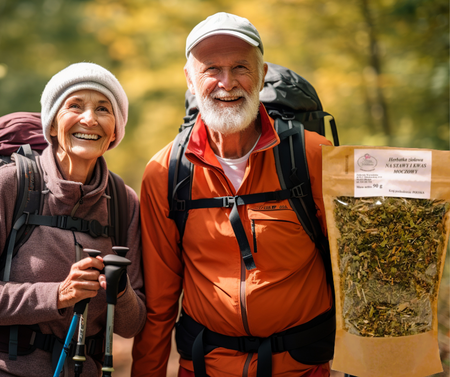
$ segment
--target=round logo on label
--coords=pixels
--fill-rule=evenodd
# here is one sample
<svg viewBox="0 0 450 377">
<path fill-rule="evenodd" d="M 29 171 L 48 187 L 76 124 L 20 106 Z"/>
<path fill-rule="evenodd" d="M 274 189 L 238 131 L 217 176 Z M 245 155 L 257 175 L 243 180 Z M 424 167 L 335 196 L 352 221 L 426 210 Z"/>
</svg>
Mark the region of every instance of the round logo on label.
<svg viewBox="0 0 450 377">
<path fill-rule="evenodd" d="M 364 156 L 360 157 L 357 161 L 357 163 L 361 170 L 365 171 L 369 171 L 374 170 L 377 164 L 377 160 L 372 156 L 370 154 L 366 153 Z"/>
</svg>

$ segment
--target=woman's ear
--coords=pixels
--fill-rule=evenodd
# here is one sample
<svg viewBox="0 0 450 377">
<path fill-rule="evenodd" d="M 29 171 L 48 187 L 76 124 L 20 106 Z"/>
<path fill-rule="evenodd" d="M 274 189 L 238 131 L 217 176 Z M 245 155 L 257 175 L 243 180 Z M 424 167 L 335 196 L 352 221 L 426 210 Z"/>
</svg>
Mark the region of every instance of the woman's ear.
<svg viewBox="0 0 450 377">
<path fill-rule="evenodd" d="M 51 125 L 50 128 L 50 135 L 56 137 L 58 134 L 56 121 L 54 120 Z"/>
</svg>

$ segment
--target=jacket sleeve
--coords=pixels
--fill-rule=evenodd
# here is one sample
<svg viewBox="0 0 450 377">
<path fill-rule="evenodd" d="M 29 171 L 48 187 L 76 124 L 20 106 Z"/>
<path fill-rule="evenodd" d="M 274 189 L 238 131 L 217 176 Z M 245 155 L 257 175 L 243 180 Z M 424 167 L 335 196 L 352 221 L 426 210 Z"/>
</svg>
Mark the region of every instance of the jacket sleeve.
<svg viewBox="0 0 450 377">
<path fill-rule="evenodd" d="M 128 282 L 126 292 L 118 299 L 115 311 L 115 320 L 114 329 L 116 333 L 125 338 L 130 338 L 136 335 L 142 328 L 145 322 L 145 306 L 144 299 L 141 255 L 142 251 L 141 244 L 139 201 L 135 191 L 127 186 L 128 199 L 129 207 L 128 211 L 129 217 L 128 221 L 127 244 L 129 250 L 126 256 L 132 263 L 127 269 L 128 277 Z"/>
<path fill-rule="evenodd" d="M 168 171 L 171 143 L 151 159 L 144 172 L 141 190 L 141 220 L 143 255 L 144 283 L 146 296 L 147 318 L 143 329 L 134 340 L 132 375 L 136 377 L 144 376 L 165 377 L 171 344 L 171 336 L 178 312 L 178 303 L 181 292 L 183 268 L 180 250 L 178 246 L 179 235 L 174 221 L 168 218 L 169 213 L 168 190 Z"/>
</svg>

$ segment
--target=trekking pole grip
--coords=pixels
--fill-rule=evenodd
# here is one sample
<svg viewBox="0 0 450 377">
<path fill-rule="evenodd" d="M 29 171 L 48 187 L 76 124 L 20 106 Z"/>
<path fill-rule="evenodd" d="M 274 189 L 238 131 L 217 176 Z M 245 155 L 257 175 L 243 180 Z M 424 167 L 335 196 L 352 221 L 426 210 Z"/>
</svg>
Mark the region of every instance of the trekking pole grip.
<svg viewBox="0 0 450 377">
<path fill-rule="evenodd" d="M 105 265 L 104 271 L 106 279 L 107 286 L 106 291 L 106 299 L 108 304 L 116 305 L 118 292 L 119 282 L 123 274 L 126 274 L 126 267 L 131 264 L 131 261 L 123 257 L 116 255 L 110 254 L 103 257 L 104 267 Z"/>
<path fill-rule="evenodd" d="M 127 266 L 131 264 L 131 261 L 123 257 L 117 255 L 109 254 L 103 258 L 105 276 L 107 285 L 106 292 L 107 310 L 106 331 L 105 354 L 102 370 L 103 372 L 103 376 L 111 376 L 111 374 L 114 370 L 113 365 L 113 361 L 112 348 L 114 328 L 114 312 L 118 294 L 119 282 L 124 273 L 125 275 Z"/>
<path fill-rule="evenodd" d="M 113 246 L 112 249 L 116 254 L 122 257 L 126 257 L 126 255 L 129 250 L 129 248 L 128 247 L 120 246 Z"/>
<path fill-rule="evenodd" d="M 83 313 L 80 317 L 79 324 L 78 340 L 77 341 L 75 355 L 72 357 L 75 362 L 74 369 L 75 377 L 79 377 L 82 373 L 83 367 L 83 362 L 86 361 L 85 348 L 86 327 L 87 323 L 88 304 L 87 304 Z M 82 250 L 92 258 L 95 258 L 101 254 L 101 252 L 97 250 L 93 249 L 86 249 L 86 248 Z"/>
</svg>

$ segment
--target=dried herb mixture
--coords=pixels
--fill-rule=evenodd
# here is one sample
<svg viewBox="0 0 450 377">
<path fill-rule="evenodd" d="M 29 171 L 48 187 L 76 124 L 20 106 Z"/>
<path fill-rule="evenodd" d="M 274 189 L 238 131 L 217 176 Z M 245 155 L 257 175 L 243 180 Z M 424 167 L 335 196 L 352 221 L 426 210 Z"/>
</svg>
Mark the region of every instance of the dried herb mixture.
<svg viewBox="0 0 450 377">
<path fill-rule="evenodd" d="M 340 233 L 338 241 L 339 261 L 343 299 L 342 305 L 345 328 L 351 333 L 362 336 L 371 337 L 399 336 L 412 335 L 431 330 L 432 321 L 432 303 L 437 296 L 437 292 L 441 259 L 446 238 L 444 223 L 445 214 L 450 210 L 450 203 L 433 200 L 397 198 L 366 198 L 338 197 L 335 201 L 335 215 L 336 225 Z"/>
</svg>

